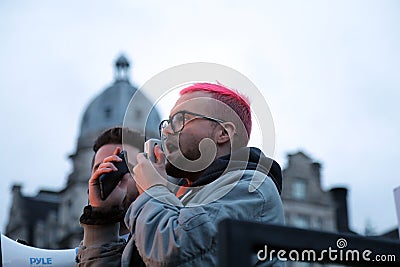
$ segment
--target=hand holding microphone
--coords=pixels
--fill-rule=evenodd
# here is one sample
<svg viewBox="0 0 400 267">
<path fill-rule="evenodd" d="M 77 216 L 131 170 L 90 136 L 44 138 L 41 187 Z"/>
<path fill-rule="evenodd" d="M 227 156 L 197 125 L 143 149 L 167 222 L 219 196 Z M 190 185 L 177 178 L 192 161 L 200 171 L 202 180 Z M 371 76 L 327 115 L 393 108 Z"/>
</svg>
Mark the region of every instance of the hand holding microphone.
<svg viewBox="0 0 400 267">
<path fill-rule="evenodd" d="M 156 185 L 162 185 L 166 186 L 167 182 L 167 176 L 165 168 L 165 155 L 162 150 L 161 141 L 157 139 L 150 139 L 145 142 L 144 149 L 144 153 L 138 154 L 137 159 L 138 163 L 133 169 L 134 177 L 139 194 Z"/>
</svg>

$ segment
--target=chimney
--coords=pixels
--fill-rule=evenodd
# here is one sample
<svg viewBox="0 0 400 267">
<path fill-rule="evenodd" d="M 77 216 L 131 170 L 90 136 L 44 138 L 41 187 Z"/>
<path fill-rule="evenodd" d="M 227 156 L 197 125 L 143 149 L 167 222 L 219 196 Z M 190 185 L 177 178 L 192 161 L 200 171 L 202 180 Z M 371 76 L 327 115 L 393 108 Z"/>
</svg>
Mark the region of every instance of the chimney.
<svg viewBox="0 0 400 267">
<path fill-rule="evenodd" d="M 343 187 L 341 187 L 331 188 L 330 193 L 335 204 L 336 221 L 336 225 L 338 232 L 352 232 L 349 228 L 348 212 L 347 199 L 347 192 L 348 192 L 347 188 Z"/>
</svg>

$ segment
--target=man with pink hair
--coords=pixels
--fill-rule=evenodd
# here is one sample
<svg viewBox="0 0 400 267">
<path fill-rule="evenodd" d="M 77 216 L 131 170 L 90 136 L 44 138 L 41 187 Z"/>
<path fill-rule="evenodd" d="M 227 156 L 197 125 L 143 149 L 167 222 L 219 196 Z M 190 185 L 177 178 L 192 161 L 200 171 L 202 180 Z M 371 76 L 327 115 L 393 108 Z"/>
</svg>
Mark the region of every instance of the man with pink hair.
<svg viewBox="0 0 400 267">
<path fill-rule="evenodd" d="M 85 236 L 78 255 L 78 267 L 93 266 L 102 266 L 105 261 L 108 266 L 172 266 L 176 267 L 209 266 L 217 266 L 217 231 L 219 222 L 227 218 L 281 224 L 285 221 L 280 197 L 282 182 L 280 166 L 273 160 L 266 157 L 259 149 L 247 146 L 252 126 L 250 105 L 248 99 L 239 93 L 220 84 L 206 83 L 196 83 L 181 90 L 179 98 L 170 112 L 170 117 L 160 123 L 160 134 L 162 146 L 158 145 L 154 146 L 155 162 L 151 161 L 144 153 L 137 153 L 137 165 L 132 169 L 138 195 L 126 212 L 125 225 L 130 233 L 129 241 L 121 240 L 118 235 L 118 225 L 110 211 L 112 206 L 123 206 L 122 197 L 114 191 L 106 200 L 102 201 L 94 186 L 90 191 L 89 203 L 100 203 L 94 211 L 84 213 Z M 254 266 L 282 266 L 275 258 L 269 261 L 259 262 L 254 257 Z M 103 163 L 104 171 L 115 171 L 114 163 L 107 160 Z M 121 183 L 116 189 L 123 192 L 131 190 Z M 96 176 L 91 181 L 96 184 Z"/>
<path fill-rule="evenodd" d="M 140 195 L 132 204 L 126 214 L 125 221 L 132 235 L 123 255 L 123 262 L 129 262 L 129 251 L 136 247 L 146 266 L 217 266 L 217 226 L 220 221 L 227 218 L 258 221 L 267 223 L 284 224 L 284 218 L 282 204 L 280 197 L 282 179 L 280 166 L 274 161 L 266 157 L 259 149 L 247 147 L 251 130 L 251 113 L 249 101 L 243 95 L 220 84 L 206 83 L 197 83 L 181 90 L 179 98 L 170 112 L 170 117 L 160 123 L 160 134 L 162 141 L 162 148 L 158 145 L 153 149 L 157 162 L 151 162 L 142 152 L 137 155 L 138 164 L 133 169 L 135 181 Z M 279 266 L 281 262 L 272 261 L 262 263 L 271 266 Z M 169 182 L 174 179 L 174 183 L 180 187 L 174 190 Z"/>
</svg>

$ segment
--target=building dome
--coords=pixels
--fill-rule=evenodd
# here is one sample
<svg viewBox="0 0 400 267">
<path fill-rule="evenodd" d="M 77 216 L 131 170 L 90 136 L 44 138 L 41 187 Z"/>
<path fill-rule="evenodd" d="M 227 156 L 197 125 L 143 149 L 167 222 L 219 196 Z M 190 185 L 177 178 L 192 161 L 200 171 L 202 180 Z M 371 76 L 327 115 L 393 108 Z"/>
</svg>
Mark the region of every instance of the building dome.
<svg viewBox="0 0 400 267">
<path fill-rule="evenodd" d="M 150 137 L 154 137 L 158 135 L 158 124 L 161 120 L 157 110 L 153 110 L 148 117 L 145 111 L 151 109 L 153 103 L 144 94 L 131 84 L 128 77 L 130 63 L 123 54 L 115 61 L 115 79 L 114 83 L 91 101 L 83 114 L 78 142 L 78 147 L 88 147 L 93 145 L 93 140 L 103 131 L 108 128 L 118 125 L 122 125 L 127 108 L 134 94 L 141 101 L 135 101 L 136 107 L 130 107 L 129 111 L 133 110 L 134 114 L 132 115 L 135 121 L 132 126 L 130 123 L 128 127 L 132 127 L 141 132 L 146 128 L 146 134 Z"/>
<path fill-rule="evenodd" d="M 73 170 L 68 179 L 68 184 L 87 182 L 90 176 L 91 170 L 91 162 L 93 155 L 92 147 L 95 139 L 105 130 L 112 127 L 123 125 L 125 115 L 128 119 L 124 126 L 125 126 L 143 133 L 148 138 L 158 138 L 158 125 L 161 119 L 157 110 L 153 108 L 153 102 L 145 96 L 143 92 L 131 84 L 128 77 L 130 63 L 123 54 L 115 61 L 115 79 L 112 85 L 104 90 L 89 103 L 82 117 L 76 151 L 70 156 L 73 166 Z M 133 95 L 135 99 L 134 104 L 130 104 Z"/>
</svg>

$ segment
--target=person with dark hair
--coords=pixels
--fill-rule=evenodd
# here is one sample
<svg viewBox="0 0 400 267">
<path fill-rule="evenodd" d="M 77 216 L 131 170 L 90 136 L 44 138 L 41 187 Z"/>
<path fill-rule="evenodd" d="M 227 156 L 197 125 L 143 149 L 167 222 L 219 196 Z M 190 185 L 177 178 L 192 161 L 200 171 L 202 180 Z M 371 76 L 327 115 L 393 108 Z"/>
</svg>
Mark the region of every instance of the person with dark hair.
<svg viewBox="0 0 400 267">
<path fill-rule="evenodd" d="M 119 162 L 122 160 L 117 155 L 121 151 L 124 137 L 124 149 L 127 153 L 130 170 L 136 163 L 136 155 L 143 151 L 144 141 L 144 136 L 137 132 L 127 128 L 117 127 L 113 127 L 100 134 L 95 141 L 93 147 L 94 154 L 92 162 L 92 173 L 89 183 L 89 205 L 84 208 L 84 212 L 80 218 L 80 222 L 84 229 L 84 238 L 79 247 L 77 257 L 77 262 L 76 266 L 121 266 L 121 256 L 126 244 L 129 235 L 129 231 L 125 226 L 123 220 L 125 213 L 129 206 L 137 198 L 138 194 L 135 182 L 130 173 L 125 174 L 121 181 L 108 197 L 104 200 L 100 199 L 99 184 L 98 178 L 103 174 L 117 170 L 113 162 Z M 136 260 L 140 261 L 140 257 L 136 257 Z"/>
</svg>

